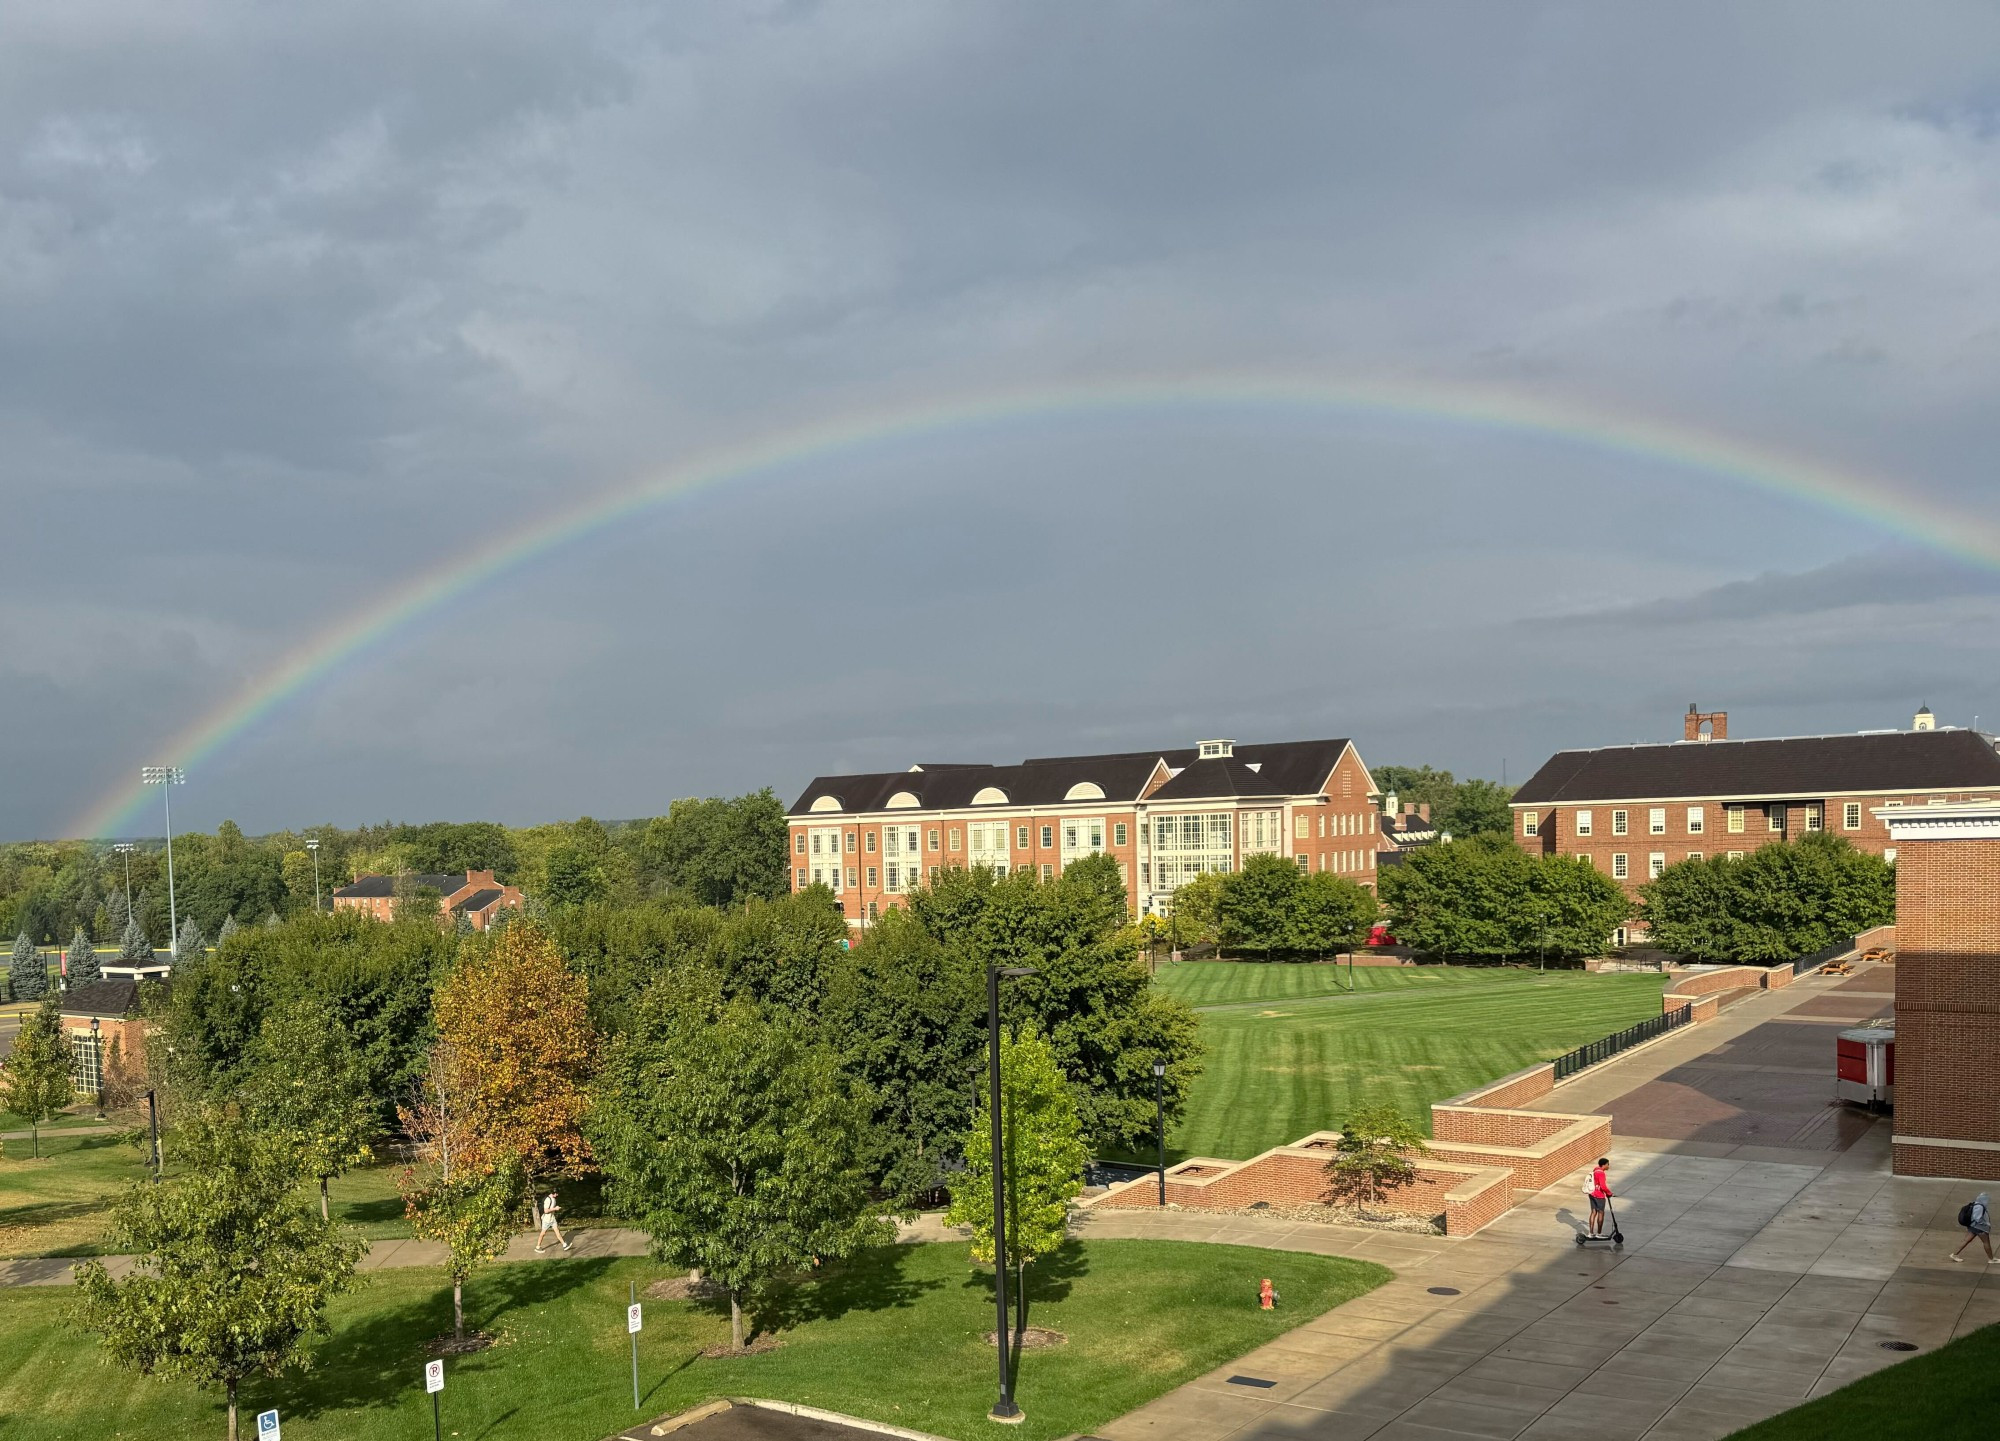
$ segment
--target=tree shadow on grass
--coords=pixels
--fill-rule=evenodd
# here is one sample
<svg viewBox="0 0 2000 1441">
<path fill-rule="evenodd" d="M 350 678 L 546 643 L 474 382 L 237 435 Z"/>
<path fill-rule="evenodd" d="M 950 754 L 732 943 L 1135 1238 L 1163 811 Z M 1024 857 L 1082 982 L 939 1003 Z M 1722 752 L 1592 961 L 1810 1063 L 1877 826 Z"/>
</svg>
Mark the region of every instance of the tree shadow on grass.
<svg viewBox="0 0 2000 1441">
<path fill-rule="evenodd" d="M 332 1209 L 338 1222 L 356 1226 L 399 1221 L 405 1219 L 405 1202 L 398 1196 L 371 1200 L 360 1200 L 334 1204 Z"/>
<path fill-rule="evenodd" d="M 793 1329 L 810 1321 L 835 1319 L 852 1311 L 879 1311 L 912 1307 L 923 1294 L 944 1285 L 942 1280 L 916 1280 L 904 1274 L 912 1247 L 894 1244 L 869 1248 L 844 1261 L 829 1261 L 811 1275 L 777 1280 L 760 1289 L 749 1305 L 755 1335 Z M 694 1303 L 701 1309 L 725 1318 L 730 1314 L 728 1296 L 702 1296 Z"/>
<path fill-rule="evenodd" d="M 349 1409 L 382 1409 L 400 1405 L 411 1391 L 426 1359 L 424 1344 L 451 1330 L 451 1283 L 440 1271 L 436 1287 L 428 1297 L 365 1315 L 334 1331 L 316 1347 L 314 1369 L 278 1380 L 251 1383 L 259 1395 L 270 1395 L 281 1408 L 308 1418 Z M 549 1303 L 602 1278 L 614 1262 L 610 1257 L 548 1264 L 512 1265 L 474 1273 L 465 1288 L 467 1331 L 499 1329 L 508 1314 Z M 477 1373 L 505 1364 L 505 1351 L 486 1351 L 447 1360 L 448 1371 Z"/>
<path fill-rule="evenodd" d="M 1026 1326 L 1027 1313 L 1037 1302 L 1057 1302 L 1069 1298 L 1076 1280 L 1089 1272 L 1088 1254 L 1080 1241 L 1072 1238 L 1051 1254 L 1038 1258 L 1027 1267 L 1023 1285 L 1018 1271 L 1009 1267 L 1009 1298 L 1017 1327 Z M 975 1268 L 965 1285 L 982 1291 L 990 1303 L 994 1295 L 994 1276 L 990 1267 Z"/>
</svg>

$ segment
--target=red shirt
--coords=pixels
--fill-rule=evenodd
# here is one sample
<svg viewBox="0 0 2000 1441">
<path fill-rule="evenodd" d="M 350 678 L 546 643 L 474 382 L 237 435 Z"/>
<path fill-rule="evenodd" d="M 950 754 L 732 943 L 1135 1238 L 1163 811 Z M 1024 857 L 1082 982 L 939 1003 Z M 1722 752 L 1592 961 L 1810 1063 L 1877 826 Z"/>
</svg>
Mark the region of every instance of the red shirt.
<svg viewBox="0 0 2000 1441">
<path fill-rule="evenodd" d="M 1611 1195 L 1606 1168 L 1598 1167 L 1593 1169 L 1592 1178 L 1593 1194 L 1599 1198 L 1607 1198 Z"/>
</svg>

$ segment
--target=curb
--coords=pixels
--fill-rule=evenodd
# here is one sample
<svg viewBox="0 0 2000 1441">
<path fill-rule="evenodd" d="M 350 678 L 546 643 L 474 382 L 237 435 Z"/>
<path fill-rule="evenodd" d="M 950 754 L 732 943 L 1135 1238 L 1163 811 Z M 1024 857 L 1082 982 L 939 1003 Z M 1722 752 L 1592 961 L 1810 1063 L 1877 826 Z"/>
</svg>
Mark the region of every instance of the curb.
<svg viewBox="0 0 2000 1441">
<path fill-rule="evenodd" d="M 909 1441 L 948 1441 L 933 1434 L 797 1403 L 757 1398 L 737 1397 L 716 1399 L 651 1423 L 641 1423 L 616 1434 L 606 1441 L 631 1441 L 668 1436 L 684 1428 L 737 1407 L 754 1407 Z"/>
</svg>

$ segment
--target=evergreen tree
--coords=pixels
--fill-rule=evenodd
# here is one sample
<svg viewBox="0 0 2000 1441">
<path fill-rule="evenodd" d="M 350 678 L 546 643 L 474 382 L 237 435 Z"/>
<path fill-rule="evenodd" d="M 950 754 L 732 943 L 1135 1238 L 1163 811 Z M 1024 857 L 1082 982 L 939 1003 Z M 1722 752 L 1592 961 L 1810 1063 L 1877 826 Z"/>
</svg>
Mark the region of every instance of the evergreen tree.
<svg viewBox="0 0 2000 1441">
<path fill-rule="evenodd" d="M 106 929 L 104 933 L 107 937 L 121 935 L 132 915 L 131 909 L 127 904 L 124 888 L 120 887 L 113 890 L 106 904 Z"/>
<path fill-rule="evenodd" d="M 71 940 L 67 960 L 68 985 L 72 989 L 102 980 L 102 972 L 92 943 L 82 928 L 78 927 Z"/>
<path fill-rule="evenodd" d="M 12 998 L 16 1000 L 38 1000 L 47 988 L 47 964 L 27 933 L 23 931 L 17 937 L 12 950 L 9 973 Z"/>
<path fill-rule="evenodd" d="M 216 943 L 217 949 L 222 949 L 241 928 L 234 915 L 230 914 L 226 916 L 218 932 Z"/>
<path fill-rule="evenodd" d="M 136 917 L 130 917 L 124 926 L 120 947 L 119 958 L 122 963 L 130 965 L 150 965 L 154 957 L 153 946 Z"/>
<path fill-rule="evenodd" d="M 277 929 L 283 924 L 277 912 L 273 910 L 267 916 L 263 925 L 268 929 Z"/>
<path fill-rule="evenodd" d="M 181 926 L 176 955 L 178 959 L 186 959 L 199 958 L 206 949 L 206 940 L 198 924 L 191 915 Z"/>
</svg>

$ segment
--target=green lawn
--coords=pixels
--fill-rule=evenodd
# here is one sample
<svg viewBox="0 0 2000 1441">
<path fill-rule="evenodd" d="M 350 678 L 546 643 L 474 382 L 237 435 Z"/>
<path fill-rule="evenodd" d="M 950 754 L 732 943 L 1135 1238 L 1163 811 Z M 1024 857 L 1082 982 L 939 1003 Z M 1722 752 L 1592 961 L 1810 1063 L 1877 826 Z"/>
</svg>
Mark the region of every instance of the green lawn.
<svg viewBox="0 0 2000 1441">
<path fill-rule="evenodd" d="M 33 1159 L 29 1141 L 8 1141 L 0 1161 L 0 1259 L 29 1256 L 97 1254 L 106 1230 L 110 1205 L 127 1184 L 145 1177 L 147 1153 L 144 1132 L 94 1128 L 88 1130 L 64 1129 L 42 1133 L 40 1161 Z"/>
<path fill-rule="evenodd" d="M 1170 1135 L 1171 1152 L 1239 1159 L 1335 1124 L 1349 1107 L 1367 1103 L 1392 1103 L 1428 1127 L 1428 1105 L 1658 1014 L 1663 982 L 1660 976 L 1508 968 L 1356 967 L 1351 995 L 1345 966 L 1199 962 L 1160 968 L 1159 983 L 1199 1008 L 1206 1065 L 1181 1122 Z"/>
<path fill-rule="evenodd" d="M 1833 1436 L 1867 1438 L 1871 1441 L 1966 1441 L 1994 1435 L 2000 1411 L 2000 1326 L 1988 1326 L 1941 1348 L 1860 1379 L 1832 1393 L 1733 1434 L 1732 1441 L 1814 1441 Z"/>
<path fill-rule="evenodd" d="M 783 1346 L 766 1354 L 712 1360 L 699 1351 L 727 1341 L 727 1307 L 688 1302 L 647 1302 L 639 1356 L 646 1418 L 722 1396 L 753 1396 L 804 1403 L 974 1441 L 992 1437 L 993 1353 L 979 1338 L 993 1324 L 990 1278 L 973 1270 L 964 1243 L 881 1248 L 791 1295 L 778 1320 Z M 1023 1358 L 1016 1393 L 1028 1419 L 1009 1434 L 1048 1439 L 1088 1430 L 1388 1279 L 1389 1272 L 1366 1263 L 1254 1249 L 1169 1242 L 1076 1242 L 1031 1272 L 1029 1322 L 1066 1332 L 1070 1344 Z M 468 1286 L 469 1321 L 503 1338 L 494 1350 L 447 1363 L 443 1429 L 461 1437 L 532 1437 L 539 1441 L 593 1441 L 634 1420 L 623 1309 L 631 1279 L 643 1287 L 664 1271 L 647 1261 L 569 1260 L 491 1267 Z M 245 1410 L 278 1407 L 287 1437 L 396 1441 L 428 1433 L 428 1405 L 421 1388 L 422 1342 L 449 1326 L 449 1293 L 434 1270 L 378 1272 L 338 1305 L 313 1370 L 246 1386 Z M 56 1289 L 0 1292 L 0 1412 L 9 1441 L 221 1435 L 220 1404 L 180 1383 L 145 1378 L 119 1368 L 64 1323 L 71 1297 Z M 1256 1308 L 1256 1285 L 1268 1275 L 1285 1301 L 1276 1314 Z"/>
</svg>

